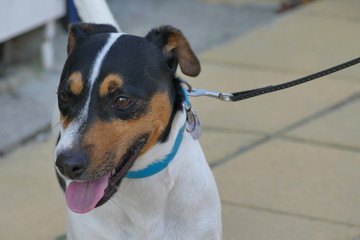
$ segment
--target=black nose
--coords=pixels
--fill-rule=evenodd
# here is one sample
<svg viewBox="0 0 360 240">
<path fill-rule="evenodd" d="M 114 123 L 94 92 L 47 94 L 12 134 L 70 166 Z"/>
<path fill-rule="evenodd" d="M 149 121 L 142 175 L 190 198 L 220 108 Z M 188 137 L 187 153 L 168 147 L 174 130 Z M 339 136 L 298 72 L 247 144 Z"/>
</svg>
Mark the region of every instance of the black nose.
<svg viewBox="0 0 360 240">
<path fill-rule="evenodd" d="M 65 176 L 70 178 L 71 179 L 75 179 L 79 178 L 86 169 L 88 165 L 88 158 L 84 153 L 80 152 L 66 152 L 66 151 L 60 154 L 59 154 L 56 160 L 56 165 L 61 173 Z"/>
</svg>

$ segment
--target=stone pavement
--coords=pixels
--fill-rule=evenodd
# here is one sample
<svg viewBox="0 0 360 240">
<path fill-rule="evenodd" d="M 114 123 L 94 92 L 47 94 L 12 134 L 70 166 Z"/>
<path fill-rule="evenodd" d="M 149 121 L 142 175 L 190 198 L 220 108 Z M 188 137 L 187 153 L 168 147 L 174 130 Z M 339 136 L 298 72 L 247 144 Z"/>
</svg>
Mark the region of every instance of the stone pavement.
<svg viewBox="0 0 360 240">
<path fill-rule="evenodd" d="M 360 94 L 359 65 L 304 85 L 236 103 L 226 103 L 207 98 L 191 98 L 192 104 L 199 114 L 204 130 L 201 142 L 218 184 L 223 206 L 223 240 L 245 239 L 250 240 L 287 239 L 296 240 L 354 240 L 360 238 L 360 191 L 358 185 L 360 181 Z M 202 74 L 196 79 L 186 78 L 196 87 L 227 92 L 243 90 L 284 82 L 315 72 L 359 56 L 360 2 L 355 0 L 318 0 L 286 15 L 270 25 L 255 30 L 231 42 L 204 52 L 200 56 L 202 64 Z M 52 239 L 64 233 L 66 228 L 64 200 L 55 178 L 52 162 L 48 160 L 53 158 L 53 142 L 49 137 L 41 141 L 30 144 L 2 158 L 0 164 L 0 239 Z"/>
</svg>

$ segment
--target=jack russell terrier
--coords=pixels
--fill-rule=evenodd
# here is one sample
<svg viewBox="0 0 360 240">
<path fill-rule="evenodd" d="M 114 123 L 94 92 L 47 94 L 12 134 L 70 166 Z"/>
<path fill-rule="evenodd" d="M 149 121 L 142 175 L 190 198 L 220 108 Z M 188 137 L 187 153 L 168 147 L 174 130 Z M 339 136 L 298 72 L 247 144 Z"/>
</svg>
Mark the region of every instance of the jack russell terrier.
<svg viewBox="0 0 360 240">
<path fill-rule="evenodd" d="M 183 74 L 194 77 L 200 73 L 200 64 L 181 31 L 170 26 L 164 26 L 151 30 L 144 38 L 118 32 L 112 25 L 80 23 L 70 26 L 67 51 L 68 57 L 65 63 L 58 89 L 58 105 L 60 112 L 60 132 L 55 153 L 56 172 L 60 184 L 64 191 L 68 210 L 67 239 L 97 240 L 102 239 L 145 239 L 152 240 L 169 239 L 200 240 L 221 239 L 221 205 L 215 181 L 199 143 L 187 126 L 193 120 L 189 119 L 189 103 L 179 78 L 175 76 L 178 64 Z"/>
</svg>

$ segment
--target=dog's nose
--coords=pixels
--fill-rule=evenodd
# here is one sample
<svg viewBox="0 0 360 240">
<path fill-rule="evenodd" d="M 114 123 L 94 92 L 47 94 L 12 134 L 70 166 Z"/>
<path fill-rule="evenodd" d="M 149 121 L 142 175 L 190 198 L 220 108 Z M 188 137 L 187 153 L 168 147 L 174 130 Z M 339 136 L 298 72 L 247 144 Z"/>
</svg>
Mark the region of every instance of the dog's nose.
<svg viewBox="0 0 360 240">
<path fill-rule="evenodd" d="M 75 179 L 79 178 L 86 169 L 89 163 L 88 158 L 84 153 L 80 152 L 64 152 L 59 154 L 56 160 L 56 165 L 61 173 L 65 176 L 70 178 L 71 179 Z"/>
</svg>

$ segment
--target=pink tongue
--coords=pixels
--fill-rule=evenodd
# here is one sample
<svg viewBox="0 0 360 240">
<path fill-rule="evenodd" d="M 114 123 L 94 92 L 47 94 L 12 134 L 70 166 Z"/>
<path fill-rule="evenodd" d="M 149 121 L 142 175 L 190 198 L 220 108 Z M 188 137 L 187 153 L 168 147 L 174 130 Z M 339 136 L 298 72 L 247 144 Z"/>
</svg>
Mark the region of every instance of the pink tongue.
<svg viewBox="0 0 360 240">
<path fill-rule="evenodd" d="M 109 174 L 97 180 L 86 182 L 78 182 L 72 181 L 67 188 L 66 193 L 66 201 L 68 206 L 73 212 L 78 213 L 86 213 L 92 210 L 103 196 L 106 188 L 108 184 L 108 180 L 111 174 Z"/>
</svg>

